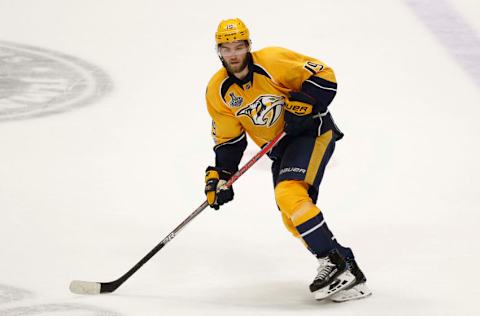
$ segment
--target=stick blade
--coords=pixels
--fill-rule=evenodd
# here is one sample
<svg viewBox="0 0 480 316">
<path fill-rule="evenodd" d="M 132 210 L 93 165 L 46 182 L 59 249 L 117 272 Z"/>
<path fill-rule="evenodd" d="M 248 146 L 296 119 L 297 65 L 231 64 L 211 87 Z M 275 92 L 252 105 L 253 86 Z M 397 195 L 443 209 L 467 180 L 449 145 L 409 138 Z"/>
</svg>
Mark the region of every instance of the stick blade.
<svg viewBox="0 0 480 316">
<path fill-rule="evenodd" d="M 101 293 L 101 284 L 98 282 L 92 282 L 76 280 L 73 280 L 70 284 L 69 288 L 71 292 L 75 294 L 86 295 L 96 295 Z"/>
</svg>

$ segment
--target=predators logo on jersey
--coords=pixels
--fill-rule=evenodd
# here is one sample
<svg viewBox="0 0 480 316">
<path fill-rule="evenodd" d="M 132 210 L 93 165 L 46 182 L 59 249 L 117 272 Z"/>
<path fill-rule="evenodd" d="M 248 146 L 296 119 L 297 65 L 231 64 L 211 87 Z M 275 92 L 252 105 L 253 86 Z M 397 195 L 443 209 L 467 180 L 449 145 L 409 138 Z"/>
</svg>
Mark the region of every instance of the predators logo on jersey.
<svg viewBox="0 0 480 316">
<path fill-rule="evenodd" d="M 260 126 L 265 126 L 269 127 L 275 124 L 278 120 L 281 115 L 285 102 L 283 96 L 266 95 L 262 95 L 256 99 L 256 100 L 239 111 L 235 114 L 238 116 L 244 115 L 249 117 L 255 125 Z"/>
</svg>

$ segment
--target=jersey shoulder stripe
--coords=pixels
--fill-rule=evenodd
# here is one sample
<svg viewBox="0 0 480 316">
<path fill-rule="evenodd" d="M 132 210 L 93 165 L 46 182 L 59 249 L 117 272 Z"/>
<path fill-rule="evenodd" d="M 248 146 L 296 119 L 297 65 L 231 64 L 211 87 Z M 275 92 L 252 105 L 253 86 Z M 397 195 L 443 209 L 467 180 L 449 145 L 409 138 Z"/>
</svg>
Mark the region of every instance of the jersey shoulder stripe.
<svg viewBox="0 0 480 316">
<path fill-rule="evenodd" d="M 256 73 L 263 75 L 270 79 L 272 79 L 271 75 L 267 72 L 264 68 L 257 64 L 253 64 L 253 72 Z"/>
<path fill-rule="evenodd" d="M 220 88 L 220 94 L 224 102 L 226 102 L 225 97 L 230 87 L 235 83 L 233 79 L 230 77 L 228 77 L 221 83 Z"/>
</svg>

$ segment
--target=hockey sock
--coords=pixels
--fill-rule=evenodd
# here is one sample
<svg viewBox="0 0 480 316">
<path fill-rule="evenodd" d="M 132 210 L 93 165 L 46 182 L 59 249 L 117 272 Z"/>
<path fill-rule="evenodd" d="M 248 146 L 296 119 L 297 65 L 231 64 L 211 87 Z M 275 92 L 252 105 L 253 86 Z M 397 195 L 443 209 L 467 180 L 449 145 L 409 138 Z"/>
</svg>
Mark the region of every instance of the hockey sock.
<svg viewBox="0 0 480 316">
<path fill-rule="evenodd" d="M 345 259 L 354 259 L 354 255 L 351 249 L 352 248 L 344 247 L 338 244 L 339 246 L 339 247 L 337 246 L 336 248 Z"/>
<path fill-rule="evenodd" d="M 341 246 L 343 245 L 339 244 L 335 238 L 334 236 L 333 239 L 333 243 L 335 246 L 335 247 L 339 252 L 345 259 L 354 259 L 354 255 L 351 249 L 352 248 Z"/>
<path fill-rule="evenodd" d="M 296 227 L 302 239 L 303 239 L 310 251 L 318 257 L 323 257 L 327 255 L 331 250 L 336 248 L 335 242 L 331 239 L 333 235 L 326 224 L 322 214 L 320 212 L 319 214 L 305 222 L 297 226 Z"/>
<path fill-rule="evenodd" d="M 326 224 L 319 208 L 313 204 L 312 200 L 308 192 L 309 185 L 305 182 L 292 180 L 287 180 L 279 183 L 275 189 L 275 195 L 277 204 L 282 212 L 282 218 L 288 230 L 293 233 L 296 237 L 301 237 L 309 250 L 314 254 L 318 256 L 323 256 L 331 250 L 336 248 L 343 258 L 354 258 L 351 249 L 342 246 L 336 240 Z"/>
<path fill-rule="evenodd" d="M 352 248 L 342 246 L 333 235 L 333 233 L 328 229 L 328 225 L 326 229 L 331 234 L 330 237 L 334 245 L 334 246 L 342 256 L 346 259 L 354 259 L 354 255 L 351 249 Z"/>
</svg>

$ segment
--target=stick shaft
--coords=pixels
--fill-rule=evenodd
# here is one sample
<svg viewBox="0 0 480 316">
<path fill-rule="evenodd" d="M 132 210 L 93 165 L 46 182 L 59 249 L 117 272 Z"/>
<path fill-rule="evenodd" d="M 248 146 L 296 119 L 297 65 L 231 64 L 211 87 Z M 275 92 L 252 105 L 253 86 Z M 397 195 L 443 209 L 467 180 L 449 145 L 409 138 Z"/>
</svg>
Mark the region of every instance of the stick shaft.
<svg viewBox="0 0 480 316">
<path fill-rule="evenodd" d="M 169 242 L 189 223 L 197 216 L 208 206 L 208 202 L 205 201 L 192 213 L 158 244 L 134 266 L 117 280 L 110 282 L 102 282 L 101 284 L 100 293 L 107 293 L 115 291 L 120 286 L 128 279 L 157 253 Z M 249 169 L 263 156 L 268 152 L 285 136 L 284 131 L 278 135 L 270 142 L 265 146 L 254 156 L 238 171 L 229 179 L 225 185 L 227 187 L 231 186 Z"/>
</svg>

